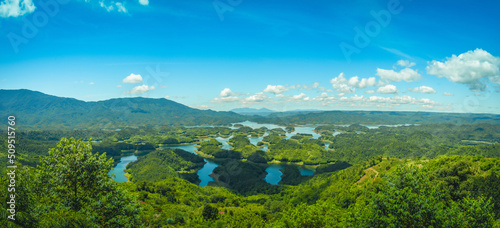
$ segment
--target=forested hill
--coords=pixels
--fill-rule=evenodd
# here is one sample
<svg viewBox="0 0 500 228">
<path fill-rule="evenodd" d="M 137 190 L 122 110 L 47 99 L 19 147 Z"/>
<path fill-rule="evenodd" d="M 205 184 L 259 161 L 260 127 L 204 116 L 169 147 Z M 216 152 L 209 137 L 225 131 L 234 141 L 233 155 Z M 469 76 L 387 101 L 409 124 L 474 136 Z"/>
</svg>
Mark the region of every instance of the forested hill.
<svg viewBox="0 0 500 228">
<path fill-rule="evenodd" d="M 388 124 L 434 124 L 438 123 L 467 124 L 481 123 L 500 124 L 500 115 L 488 114 L 469 114 L 447 113 L 417 112 L 352 111 L 317 111 L 308 113 L 296 112 L 287 112 L 273 113 L 267 116 L 246 116 L 231 112 L 220 112 L 209 110 L 198 110 L 173 101 L 162 98 L 119 98 L 94 102 L 87 102 L 71 98 L 58 97 L 35 91 L 23 89 L 19 90 L 0 90 L 0 117 L 5 119 L 9 115 L 16 115 L 17 123 L 25 129 L 64 129 L 68 130 L 77 129 L 112 129 L 150 125 L 159 126 L 226 125 L 247 120 L 263 123 L 272 123 L 282 125 L 320 124 L 363 124 L 367 125 Z M 0 122 L 1 126 L 7 122 Z"/>
<path fill-rule="evenodd" d="M 16 115 L 17 123 L 25 128 L 38 129 L 66 129 L 109 128 L 111 129 L 134 126 L 155 125 L 200 125 L 204 124 L 221 125 L 226 125 L 233 122 L 244 121 L 244 117 L 232 112 L 219 112 L 208 110 L 202 110 L 194 109 L 179 103 L 162 98 L 157 99 L 151 98 L 121 98 L 95 102 L 87 102 L 71 98 L 65 98 L 48 95 L 40 92 L 22 89 L 20 90 L 0 90 L 0 115 L 2 118 L 12 114 Z"/>
<path fill-rule="evenodd" d="M 316 112 L 294 115 L 290 115 L 290 113 L 274 113 L 265 117 L 256 117 L 252 118 L 253 121 L 263 123 L 272 123 L 282 125 L 296 124 L 300 125 L 305 124 L 331 124 L 348 125 L 356 123 L 368 125 L 389 124 L 438 124 L 442 123 L 459 124 L 468 124 L 481 123 L 500 124 L 500 115 L 490 114 L 453 113 L 418 112 L 399 112 L 377 111 L 324 111 L 322 112 Z"/>
</svg>

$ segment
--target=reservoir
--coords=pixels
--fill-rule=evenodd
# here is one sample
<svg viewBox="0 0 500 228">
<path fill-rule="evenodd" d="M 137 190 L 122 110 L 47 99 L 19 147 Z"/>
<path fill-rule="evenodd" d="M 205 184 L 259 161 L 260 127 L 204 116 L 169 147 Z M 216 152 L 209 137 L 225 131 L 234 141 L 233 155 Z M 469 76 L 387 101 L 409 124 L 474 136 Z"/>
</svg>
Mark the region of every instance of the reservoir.
<svg viewBox="0 0 500 228">
<path fill-rule="evenodd" d="M 125 174 L 124 170 L 129 163 L 137 160 L 139 156 L 133 155 L 123 156 L 120 161 L 108 174 L 115 174 L 114 180 L 118 182 L 126 182 L 127 178 L 123 175 Z M 199 186 L 206 186 L 210 182 L 215 180 L 209 176 L 218 165 L 216 163 L 203 159 L 206 163 L 197 173 L 201 181 Z M 197 149 L 195 144 L 191 144 L 189 145 L 171 146 L 167 148 L 175 148 L 184 150 L 191 153 L 196 154 L 195 150 Z M 228 140 L 226 139 L 226 145 Z"/>
</svg>

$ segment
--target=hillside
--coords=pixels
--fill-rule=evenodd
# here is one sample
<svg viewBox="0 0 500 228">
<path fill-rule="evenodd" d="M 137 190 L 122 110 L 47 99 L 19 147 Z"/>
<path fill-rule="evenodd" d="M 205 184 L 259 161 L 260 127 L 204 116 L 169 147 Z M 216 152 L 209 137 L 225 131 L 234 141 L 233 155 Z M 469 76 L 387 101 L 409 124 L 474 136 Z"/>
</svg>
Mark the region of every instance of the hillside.
<svg viewBox="0 0 500 228">
<path fill-rule="evenodd" d="M 5 117 L 12 114 L 16 115 L 18 124 L 30 129 L 65 129 L 108 128 L 112 129 L 130 126 L 159 125 L 173 125 L 177 126 L 206 124 L 215 125 L 226 125 L 233 122 L 243 121 L 245 118 L 235 113 L 229 112 L 218 112 L 210 110 L 202 110 L 194 109 L 173 101 L 162 98 L 157 99 L 151 98 L 120 98 L 94 102 L 86 102 L 71 98 L 64 98 L 49 95 L 39 92 L 22 89 L 23 90 L 0 90 L 0 116 Z"/>
<path fill-rule="evenodd" d="M 500 124 L 500 115 L 490 114 L 410 112 L 364 111 L 302 111 L 276 112 L 266 109 L 236 109 L 230 112 L 194 109 L 182 104 L 163 98 L 118 98 L 94 102 L 87 102 L 71 98 L 64 98 L 24 89 L 19 90 L 0 90 L 0 117 L 5 118 L 9 115 L 16 115 L 17 123 L 27 129 L 35 130 L 44 129 L 112 129 L 150 125 L 157 126 L 228 125 L 232 123 L 248 120 L 261 123 L 272 123 L 282 125 L 320 124 L 352 124 L 356 123 L 368 125 L 389 124 L 433 124 L 437 123 L 468 124 L 483 123 Z"/>
</svg>

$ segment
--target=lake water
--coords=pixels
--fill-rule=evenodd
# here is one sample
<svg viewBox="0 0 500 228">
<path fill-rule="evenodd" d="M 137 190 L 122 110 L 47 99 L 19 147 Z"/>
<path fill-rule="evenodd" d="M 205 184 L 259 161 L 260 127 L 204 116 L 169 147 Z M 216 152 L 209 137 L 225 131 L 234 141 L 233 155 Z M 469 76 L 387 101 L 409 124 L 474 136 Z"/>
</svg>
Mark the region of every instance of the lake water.
<svg viewBox="0 0 500 228">
<path fill-rule="evenodd" d="M 113 179 L 118 182 L 126 182 L 128 178 L 123 175 L 125 174 L 124 170 L 129 163 L 137 160 L 138 157 L 135 155 L 128 155 L 130 156 L 125 156 L 121 157 L 120 161 L 108 174 L 108 175 L 115 174 L 115 176 Z"/>
<path fill-rule="evenodd" d="M 215 181 L 213 177 L 209 176 L 217 166 L 219 165 L 206 159 L 203 160 L 207 163 L 197 172 L 197 173 L 201 181 L 199 185 L 199 186 L 204 187 L 202 186 L 207 186 L 209 182 L 211 182 Z M 174 148 L 181 149 L 186 151 L 197 155 L 196 150 L 196 144 L 190 144 L 192 145 L 187 145 L 173 146 L 168 148 Z M 228 147 L 228 145 L 230 149 L 230 145 L 226 143 L 232 137 L 230 137 L 226 139 L 219 137 L 215 139 L 224 144 L 223 149 Z"/>
<path fill-rule="evenodd" d="M 218 137 L 215 139 L 224 145 L 220 148 L 225 150 L 229 150 L 231 149 L 231 145 L 228 144 L 229 139 L 230 139 L 234 136 L 231 136 L 227 138 Z"/>
<path fill-rule="evenodd" d="M 397 124 L 395 125 L 376 125 L 372 126 L 366 125 L 362 125 L 360 126 L 364 126 L 370 129 L 376 129 L 382 126 L 389 127 L 394 127 L 409 126 L 415 125 L 416 126 L 420 124 Z"/>
<path fill-rule="evenodd" d="M 120 161 L 108 174 L 116 174 L 114 180 L 118 182 L 126 182 L 127 178 L 123 175 L 125 174 L 124 170 L 129 163 L 137 160 L 137 155 L 130 155 L 128 156 L 123 156 Z M 210 182 L 215 180 L 209 176 L 218 165 L 218 164 L 205 159 L 206 164 L 197 173 L 201 181 L 200 186 L 205 186 Z M 271 184 L 277 184 L 281 179 L 281 172 L 282 166 L 273 164 L 266 169 L 268 173 L 264 179 Z M 312 134 L 315 139 L 319 138 L 321 136 L 314 132 L 315 126 L 299 126 L 295 127 L 295 131 L 291 133 L 286 133 L 286 138 L 288 139 L 298 133 Z M 285 127 L 272 124 L 259 124 L 254 122 L 246 121 L 245 122 L 235 123 L 236 124 L 240 124 L 256 129 L 261 127 L 265 127 L 269 129 L 280 128 L 284 129 Z M 184 150 L 194 154 L 196 154 L 196 144 L 189 144 L 191 145 L 170 146 L 167 148 L 175 148 Z M 232 148 L 228 143 L 229 139 L 233 137 L 231 136 L 227 138 L 218 137 L 215 139 L 223 144 L 222 149 L 228 150 Z M 299 170 L 303 176 L 308 175 L 314 175 L 314 170 L 299 167 Z M 269 134 L 266 132 L 263 137 L 253 138 L 249 138 L 250 142 L 255 145 L 263 139 L 263 138 Z M 268 147 L 267 145 L 260 149 L 267 152 Z M 332 135 L 340 134 L 340 132 L 336 132 Z M 207 125 L 202 127 L 212 127 Z M 189 126 L 192 127 L 201 127 L 199 126 Z"/>
<path fill-rule="evenodd" d="M 114 180 L 118 182 L 126 182 L 127 178 L 123 175 L 125 174 L 124 170 L 129 163 L 137 160 L 139 158 L 135 155 L 131 155 L 127 156 L 123 156 L 120 161 L 108 174 L 116 174 Z M 199 186 L 206 186 L 210 182 L 215 180 L 209 176 L 218 165 L 215 163 L 204 159 L 206 163 L 197 173 L 201 181 Z M 195 144 L 191 144 L 189 145 L 171 146 L 167 148 L 175 148 L 184 150 L 191 153 L 196 154 L 195 150 L 197 149 Z"/>
<path fill-rule="evenodd" d="M 274 185 L 277 185 L 281 180 L 281 175 L 283 174 L 280 170 L 284 168 L 284 166 L 276 164 L 272 164 L 268 167 L 267 167 L 265 171 L 268 173 L 264 179 L 267 183 Z"/>
<path fill-rule="evenodd" d="M 312 176 L 314 174 L 315 170 L 314 168 L 304 167 L 303 168 L 302 166 L 298 168 L 300 172 L 301 176 Z"/>
</svg>

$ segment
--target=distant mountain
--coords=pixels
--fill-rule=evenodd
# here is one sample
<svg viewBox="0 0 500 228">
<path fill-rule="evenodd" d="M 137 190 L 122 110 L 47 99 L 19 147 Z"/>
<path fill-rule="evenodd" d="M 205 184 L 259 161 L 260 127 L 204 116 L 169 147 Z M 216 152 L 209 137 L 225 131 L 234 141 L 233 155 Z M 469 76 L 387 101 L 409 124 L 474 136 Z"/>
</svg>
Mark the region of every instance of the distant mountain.
<svg viewBox="0 0 500 228">
<path fill-rule="evenodd" d="M 291 112 L 279 113 L 274 113 L 265 117 L 255 117 L 250 120 L 263 123 L 271 123 L 285 125 L 292 123 L 295 124 L 336 124 L 347 125 L 356 123 L 365 125 L 396 124 L 439 124 L 444 123 L 461 124 L 487 123 L 500 125 L 500 115 L 494 114 L 451 113 L 423 112 L 400 112 L 378 111 L 319 111 L 317 112 L 311 112 L 303 114 L 299 114 Z"/>
<path fill-rule="evenodd" d="M 188 125 L 200 125 L 204 124 L 215 125 L 227 125 L 234 122 L 245 121 L 245 117 L 232 112 L 218 112 L 210 110 L 202 110 L 194 109 L 179 103 L 162 98 L 120 98 L 94 102 L 87 102 L 71 98 L 65 98 L 48 95 L 40 92 L 23 89 L 19 90 L 0 90 L 0 117 L 6 120 L 8 115 L 15 115 L 19 127 L 23 129 L 56 129 L 119 128 L 131 126 L 158 125 L 173 125 L 177 126 Z"/>
<path fill-rule="evenodd" d="M 87 102 L 71 98 L 56 97 L 39 92 L 22 89 L 23 90 L 0 90 L 0 120 L 0 128 L 7 124 L 7 116 L 16 115 L 16 127 L 23 130 L 32 129 L 112 129 L 150 125 L 159 126 L 228 125 L 232 123 L 248 120 L 263 123 L 271 123 L 283 125 L 312 124 L 352 124 L 356 123 L 368 125 L 387 124 L 424 124 L 445 123 L 462 124 L 483 123 L 500 124 L 500 115 L 492 114 L 475 114 L 416 112 L 357 111 L 332 111 L 300 110 L 284 112 L 277 112 L 267 109 L 236 109 L 231 112 L 220 112 L 209 110 L 198 110 L 173 101 L 162 98 L 120 98 L 94 102 Z"/>
<path fill-rule="evenodd" d="M 237 109 L 233 109 L 230 111 L 243 115 L 253 115 L 266 116 L 276 112 L 275 111 L 265 108 L 258 109 L 250 108 L 235 108 Z"/>
</svg>

